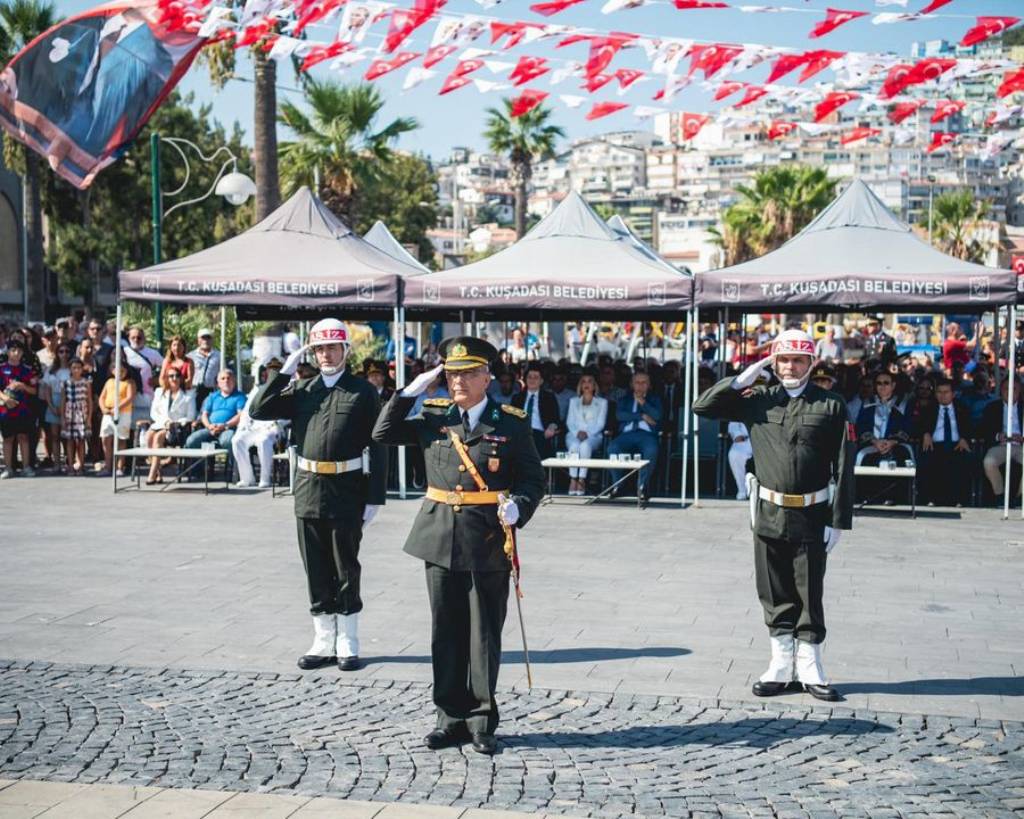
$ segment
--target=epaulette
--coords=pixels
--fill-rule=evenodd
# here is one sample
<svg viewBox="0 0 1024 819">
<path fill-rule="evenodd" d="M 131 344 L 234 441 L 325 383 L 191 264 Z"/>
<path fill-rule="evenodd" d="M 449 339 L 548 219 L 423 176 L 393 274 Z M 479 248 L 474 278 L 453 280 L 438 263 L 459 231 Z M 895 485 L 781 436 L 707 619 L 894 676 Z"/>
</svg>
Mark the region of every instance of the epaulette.
<svg viewBox="0 0 1024 819">
<path fill-rule="evenodd" d="M 524 419 L 528 416 L 524 410 L 508 404 L 502 404 L 501 407 L 502 411 L 520 419 Z"/>
<path fill-rule="evenodd" d="M 454 403 L 452 399 L 448 398 L 430 398 L 423 401 L 423 406 L 428 407 L 433 407 L 448 408 Z"/>
</svg>

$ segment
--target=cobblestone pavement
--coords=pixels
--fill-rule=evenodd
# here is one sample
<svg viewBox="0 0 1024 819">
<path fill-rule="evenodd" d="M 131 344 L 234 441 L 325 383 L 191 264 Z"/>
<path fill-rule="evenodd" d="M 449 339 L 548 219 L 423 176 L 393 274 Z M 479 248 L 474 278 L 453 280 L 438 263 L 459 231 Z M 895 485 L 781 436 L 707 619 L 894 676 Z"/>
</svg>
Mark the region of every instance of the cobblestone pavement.
<svg viewBox="0 0 1024 819">
<path fill-rule="evenodd" d="M 429 689 L 424 683 L 342 678 L 333 670 L 310 675 L 157 669 L 0 661 L 0 778 L 325 795 L 352 799 L 506 809 L 591 816 L 902 816 L 1011 816 L 1024 809 L 1024 724 L 967 718 L 904 716 L 819 706 L 813 708 L 639 695 L 590 694 L 560 690 L 502 691 L 501 752 L 492 759 L 461 749 L 426 751 L 420 739 L 431 727 Z"/>
</svg>

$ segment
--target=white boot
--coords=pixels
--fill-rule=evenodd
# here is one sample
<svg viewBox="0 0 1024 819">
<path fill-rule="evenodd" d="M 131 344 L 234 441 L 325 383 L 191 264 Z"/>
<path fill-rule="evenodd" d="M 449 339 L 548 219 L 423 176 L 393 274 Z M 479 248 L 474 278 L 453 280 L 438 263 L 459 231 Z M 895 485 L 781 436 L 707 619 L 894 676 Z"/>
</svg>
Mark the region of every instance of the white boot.
<svg viewBox="0 0 1024 819">
<path fill-rule="evenodd" d="M 345 671 L 356 670 L 362 667 L 363 663 L 359 659 L 358 613 L 348 615 L 337 615 L 338 627 L 337 631 L 336 652 L 339 668 Z"/>
<path fill-rule="evenodd" d="M 795 640 L 792 635 L 770 636 L 771 650 L 771 660 L 767 669 L 758 680 L 762 682 L 788 683 L 793 681 L 795 677 L 794 663 L 795 659 Z"/>
<path fill-rule="evenodd" d="M 332 660 L 336 657 L 335 646 L 337 638 L 336 616 L 332 614 L 313 615 L 314 638 L 310 649 L 306 652 L 306 656 L 327 658 Z"/>
<path fill-rule="evenodd" d="M 829 685 L 821 660 L 821 645 L 798 640 L 796 652 L 796 671 L 798 681 L 804 684 L 819 685 Z"/>
</svg>

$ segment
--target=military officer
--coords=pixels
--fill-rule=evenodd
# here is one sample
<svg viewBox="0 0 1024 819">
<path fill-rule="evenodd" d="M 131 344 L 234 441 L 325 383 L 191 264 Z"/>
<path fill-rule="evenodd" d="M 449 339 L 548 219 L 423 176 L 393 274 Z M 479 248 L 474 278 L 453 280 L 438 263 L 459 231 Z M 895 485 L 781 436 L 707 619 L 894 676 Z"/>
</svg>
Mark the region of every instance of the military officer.
<svg viewBox="0 0 1024 819">
<path fill-rule="evenodd" d="M 478 753 L 493 754 L 496 748 L 495 731 L 500 717 L 495 695 L 501 652 L 501 636 L 509 594 L 510 560 L 505 548 L 506 538 L 530 519 L 543 494 L 544 474 L 524 410 L 491 400 L 486 392 L 491 380 L 489 366 L 498 354 L 494 346 L 473 336 L 444 339 L 438 349 L 444 364 L 421 375 L 386 404 L 373 431 L 374 440 L 393 445 L 418 445 L 423 449 L 428 489 L 405 545 L 405 552 L 424 560 L 432 621 L 433 697 L 437 713 L 436 729 L 424 737 L 427 748 L 436 749 L 470 740 Z M 428 398 L 417 415 L 406 418 L 419 396 L 444 368 L 451 398 Z"/>
<path fill-rule="evenodd" d="M 294 497 L 300 553 L 306 573 L 314 631 L 313 646 L 297 661 L 300 668 L 307 671 L 336 662 L 343 671 L 360 669 L 358 629 L 358 614 L 361 610 L 359 549 L 363 530 L 386 500 L 386 452 L 370 438 L 381 405 L 375 387 L 350 373 L 345 365 L 350 345 L 345 325 L 336 319 L 322 319 L 311 328 L 307 345 L 292 353 L 278 374 L 272 375 L 254 397 L 249 412 L 255 420 L 290 419 L 298 453 Z M 313 377 L 290 381 L 305 353 L 312 348 L 320 372 Z"/>
<path fill-rule="evenodd" d="M 771 696 L 785 692 L 794 681 L 818 699 L 835 700 L 840 696 L 829 683 L 823 669 L 820 649 L 826 633 L 822 597 L 827 554 L 838 544 L 841 531 L 852 527 L 854 444 L 843 398 L 810 382 L 816 347 L 809 335 L 799 330 L 786 330 L 774 341 L 769 357 L 752 365 L 737 377 L 722 380 L 699 397 L 692 408 L 697 415 L 747 424 L 753 451 L 756 481 L 751 496 L 757 590 L 769 630 L 772 654 L 769 668 L 753 686 L 755 696 Z M 771 386 L 754 386 L 757 379 L 770 364 L 780 382 Z M 830 493 L 830 481 L 835 481 L 834 494 Z"/>
<path fill-rule="evenodd" d="M 837 378 L 835 369 L 827 363 L 819 362 L 812 369 L 810 379 L 811 383 L 816 385 L 827 391 L 832 391 L 835 385 Z"/>
</svg>

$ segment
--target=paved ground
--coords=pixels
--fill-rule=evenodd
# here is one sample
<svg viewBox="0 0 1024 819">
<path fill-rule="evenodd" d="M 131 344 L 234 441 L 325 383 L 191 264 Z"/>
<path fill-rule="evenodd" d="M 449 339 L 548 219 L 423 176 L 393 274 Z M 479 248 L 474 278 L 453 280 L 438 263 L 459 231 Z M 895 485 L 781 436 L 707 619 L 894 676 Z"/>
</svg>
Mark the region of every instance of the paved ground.
<svg viewBox="0 0 1024 819">
<path fill-rule="evenodd" d="M 308 645 L 309 628 L 289 500 L 243 491 L 206 498 L 192 491 L 111 493 L 105 480 L 46 479 L 6 481 L 0 490 L 0 514 L 14 523 L 0 549 L 0 657 L 10 658 L 0 673 L 0 777 L 344 796 L 355 799 L 601 815 L 765 814 L 1005 814 L 1024 808 L 1021 749 L 1024 691 L 1022 634 L 1024 527 L 991 511 L 935 512 L 920 518 L 862 515 L 830 561 L 825 600 L 830 625 L 825 664 L 847 701 L 834 713 L 799 694 L 776 700 L 766 712 L 748 690 L 765 663 L 766 637 L 753 587 L 750 540 L 742 504 L 709 502 L 702 509 L 547 506 L 523 533 L 525 607 L 536 688 L 528 693 L 514 616 L 505 633 L 503 752 L 492 762 L 454 749 L 438 755 L 419 749 L 420 736 L 430 728 L 428 630 L 422 566 L 400 552 L 416 503 L 390 503 L 364 540 L 363 653 L 371 662 L 361 673 L 298 676 L 293 661 Z"/>
</svg>

